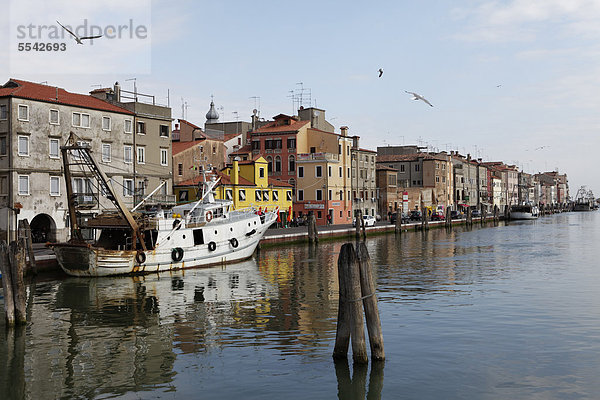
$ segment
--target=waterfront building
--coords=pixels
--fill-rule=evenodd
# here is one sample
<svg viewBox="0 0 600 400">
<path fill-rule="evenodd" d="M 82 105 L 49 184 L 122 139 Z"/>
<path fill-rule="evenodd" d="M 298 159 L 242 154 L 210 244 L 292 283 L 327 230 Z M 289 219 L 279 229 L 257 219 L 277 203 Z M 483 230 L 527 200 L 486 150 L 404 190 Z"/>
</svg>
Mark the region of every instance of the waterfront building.
<svg viewBox="0 0 600 400">
<path fill-rule="evenodd" d="M 392 154 L 387 154 L 377 156 L 377 170 L 384 165 L 397 171 L 396 183 L 398 192 L 403 192 L 397 195 L 397 199 L 403 199 L 403 209 L 406 211 L 423 207 L 435 209 L 439 206 L 445 207 L 452 206 L 454 189 L 452 161 L 450 156 L 444 152 L 438 153 L 426 153 L 418 152 L 414 153 Z M 388 203 L 387 211 L 394 207 Z M 380 180 L 381 184 L 386 180 Z"/>
<path fill-rule="evenodd" d="M 69 92 L 62 88 L 14 79 L 10 80 L 0 87 L 0 236 L 4 239 L 12 240 L 16 239 L 17 220 L 26 219 L 32 228 L 32 235 L 35 241 L 65 241 L 68 236 L 68 209 L 60 146 L 64 145 L 71 131 L 77 136 L 80 142 L 90 146 L 96 156 L 96 160 L 117 189 L 122 191 L 127 206 L 134 206 L 135 181 L 142 176 L 136 173 L 137 164 L 134 154 L 137 136 L 134 132 L 136 112 L 89 95 Z M 82 222 L 105 206 L 112 205 L 98 190 L 98 184 L 81 173 L 74 172 L 72 184 L 79 204 L 88 206 L 88 215 L 78 215 Z M 168 174 L 159 173 L 151 178 L 158 180 L 168 178 Z M 146 152 L 160 153 L 159 144 Z M 153 132 L 160 144 L 160 131 Z"/>
<path fill-rule="evenodd" d="M 134 123 L 133 148 L 134 152 L 133 175 L 135 190 L 134 203 L 138 203 L 149 193 L 161 185 L 159 191 L 146 201 L 149 203 L 174 204 L 175 199 L 172 193 L 173 178 L 172 173 L 172 148 L 171 144 L 172 136 L 171 128 L 172 122 L 170 107 L 163 105 L 157 104 L 155 96 L 139 93 L 135 88 L 133 92 L 122 89 L 117 81 L 112 88 L 102 88 L 91 91 L 90 95 L 133 112 L 134 116 Z M 110 120 L 103 118 L 103 130 L 110 128 Z M 107 142 L 102 144 L 104 153 L 111 143 Z"/>
<path fill-rule="evenodd" d="M 450 151 L 454 172 L 454 186 L 455 194 L 454 199 L 455 205 L 455 209 L 464 211 L 468 208 L 478 208 L 480 201 L 480 197 L 479 166 L 477 162 L 471 159 L 470 153 L 465 157 L 458 153 Z"/>
<path fill-rule="evenodd" d="M 376 172 L 376 184 L 379 191 L 379 209 L 381 212 L 382 219 L 388 219 L 390 213 L 400 210 L 403 212 L 402 208 L 403 206 L 402 199 L 403 191 L 399 190 L 397 184 L 397 176 L 398 172 L 397 169 L 384 165 L 377 165 Z"/>
<path fill-rule="evenodd" d="M 215 169 L 219 170 L 225 166 L 225 157 L 226 151 L 224 143 L 222 139 L 207 136 L 201 128 L 183 119 L 178 119 L 176 126 L 172 147 L 173 149 L 173 180 L 176 185 L 200 175 L 200 171 L 204 169 L 210 170 Z"/>
<path fill-rule="evenodd" d="M 350 150 L 353 142 L 344 129 L 340 135 L 333 132 L 333 126 L 325 120 L 325 111 L 321 109 L 300 107 L 299 116 L 279 115 L 250 133 L 251 146 L 243 148 L 230 154 L 230 158 L 235 157 L 245 160 L 261 155 L 267 160 L 270 177 L 292 185 L 294 200 L 293 210 L 294 216 L 303 216 L 313 211 L 319 225 L 327 224 L 329 215 L 332 224 L 351 223 L 352 211 L 350 169 Z"/>
<path fill-rule="evenodd" d="M 214 169 L 210 172 L 221 180 L 215 189 L 215 198 L 231 200 L 235 209 L 252 207 L 258 210 L 271 209 L 279 206 L 281 221 L 286 222 L 293 203 L 292 192 L 292 186 L 285 182 L 279 181 L 268 176 L 268 162 L 262 157 L 258 155 L 255 159 L 247 161 L 234 160 L 232 164 L 225 167 L 220 171 Z M 194 177 L 176 184 L 174 190 L 179 203 L 193 202 L 201 197 L 201 187 L 204 180 L 204 174 L 199 174 Z"/>
<path fill-rule="evenodd" d="M 352 204 L 352 215 L 356 216 L 356 211 L 361 210 L 364 215 L 368 215 L 375 216 L 380 215 L 379 202 L 379 194 L 376 179 L 376 151 L 360 148 L 359 143 L 360 136 L 352 136 L 351 161 L 351 186 L 353 203 Z M 347 131 L 348 127 L 342 127 L 342 137 Z M 383 210 L 387 210 L 386 206 Z"/>
</svg>

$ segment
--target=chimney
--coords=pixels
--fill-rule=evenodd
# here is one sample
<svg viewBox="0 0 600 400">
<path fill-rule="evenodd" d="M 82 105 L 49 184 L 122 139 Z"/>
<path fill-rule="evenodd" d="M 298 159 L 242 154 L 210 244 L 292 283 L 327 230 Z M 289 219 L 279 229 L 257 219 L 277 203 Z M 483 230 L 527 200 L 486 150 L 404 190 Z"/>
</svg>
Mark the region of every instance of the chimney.
<svg viewBox="0 0 600 400">
<path fill-rule="evenodd" d="M 348 128 L 347 126 L 344 126 L 340 127 L 341 132 L 341 136 L 346 137 L 347 135 Z"/>
<path fill-rule="evenodd" d="M 121 102 L 121 87 L 118 81 L 114 83 L 114 100 L 117 102 Z"/>
<path fill-rule="evenodd" d="M 231 183 L 234 185 L 238 185 L 239 183 L 239 172 L 238 157 L 235 157 L 233 161 L 233 164 L 231 176 Z"/>
<path fill-rule="evenodd" d="M 471 160 L 471 156 L 469 152 L 467 155 L 467 161 L 470 161 Z"/>
<path fill-rule="evenodd" d="M 177 123 L 175 123 L 175 130 L 179 130 L 179 124 Z"/>
</svg>

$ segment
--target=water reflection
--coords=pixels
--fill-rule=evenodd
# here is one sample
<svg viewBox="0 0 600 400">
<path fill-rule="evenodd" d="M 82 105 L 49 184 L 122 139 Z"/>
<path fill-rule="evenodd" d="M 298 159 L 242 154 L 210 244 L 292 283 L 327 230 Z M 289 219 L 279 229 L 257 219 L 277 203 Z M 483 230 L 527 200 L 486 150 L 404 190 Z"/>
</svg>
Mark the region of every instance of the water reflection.
<svg viewBox="0 0 600 400">
<path fill-rule="evenodd" d="M 352 378 L 350 378 L 350 367 L 347 359 L 335 360 L 334 366 L 338 385 L 338 399 L 343 400 L 361 400 L 366 398 L 368 400 L 380 400 L 383 387 L 384 371 L 385 362 L 371 362 L 369 379 L 367 391 L 367 376 L 369 365 L 365 364 L 358 364 L 354 363 L 352 369 L 353 369 Z"/>
</svg>

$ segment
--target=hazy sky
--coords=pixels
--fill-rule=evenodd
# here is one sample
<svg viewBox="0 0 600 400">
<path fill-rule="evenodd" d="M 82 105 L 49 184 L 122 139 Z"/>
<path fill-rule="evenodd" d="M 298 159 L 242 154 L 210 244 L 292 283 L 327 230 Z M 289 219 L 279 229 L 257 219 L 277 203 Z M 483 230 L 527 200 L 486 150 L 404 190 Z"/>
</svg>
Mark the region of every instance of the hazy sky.
<svg viewBox="0 0 600 400">
<path fill-rule="evenodd" d="M 97 2 L 10 0 L 11 13 L 0 16 L 2 26 L 0 60 L 11 59 L 11 63 L 0 62 L 0 79 L 3 83 L 11 77 L 57 85 L 71 91 L 86 93 L 99 85 L 110 86 L 118 80 L 125 89 L 133 89 L 134 76 L 138 91 L 153 94 L 166 104 L 168 89 L 174 118 L 182 117 L 182 97 L 187 104 L 187 119 L 202 126 L 212 95 L 224 120 L 248 120 L 253 108 L 260 106 L 261 117 L 268 119 L 280 113 L 293 113 L 290 90 L 310 89 L 311 104 L 326 110 L 327 119 L 337 127 L 348 125 L 352 134 L 361 136 L 361 147 L 375 150 L 378 145 L 423 144 L 442 150 L 457 150 L 492 161 L 499 160 L 520 165 L 527 173 L 557 169 L 568 174 L 573 197 L 580 185 L 586 185 L 600 195 L 600 174 L 591 167 L 596 159 L 600 116 L 600 0 L 528 0 L 482 1 L 468 0 L 351 2 L 347 1 L 179 1 L 159 2 L 147 0 Z M 37 24 L 81 24 L 84 19 L 102 26 L 131 19 L 147 24 L 148 36 L 144 46 L 131 41 L 99 41 L 79 47 L 71 40 L 66 40 L 70 50 L 29 61 L 25 66 L 15 63 L 17 40 L 16 25 L 25 23 L 23 18 Z M 434 107 L 412 99 L 404 90 L 417 92 L 427 98 Z M 384 75 L 378 79 L 378 68 L 384 68 Z"/>
</svg>

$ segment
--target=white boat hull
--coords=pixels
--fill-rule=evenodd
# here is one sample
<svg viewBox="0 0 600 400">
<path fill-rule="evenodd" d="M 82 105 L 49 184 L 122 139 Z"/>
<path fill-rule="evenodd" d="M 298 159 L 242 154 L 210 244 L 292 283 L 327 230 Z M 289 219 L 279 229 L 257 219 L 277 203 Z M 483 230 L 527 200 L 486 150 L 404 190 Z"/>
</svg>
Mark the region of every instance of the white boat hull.
<svg viewBox="0 0 600 400">
<path fill-rule="evenodd" d="M 263 217 L 264 223 L 258 215 L 230 222 L 208 223 L 200 227 L 186 227 L 184 223 L 179 229 L 159 229 L 156 248 L 147 251 L 119 250 L 108 250 L 88 245 L 54 244 L 53 248 L 60 266 L 68 274 L 74 276 L 105 276 L 148 273 L 236 262 L 251 257 L 266 231 L 277 217 L 273 212 Z M 160 221 L 169 227 L 173 225 L 173 220 Z"/>
<path fill-rule="evenodd" d="M 530 212 L 511 212 L 510 215 L 510 219 L 513 220 L 533 220 L 538 219 L 538 215 Z"/>
</svg>

